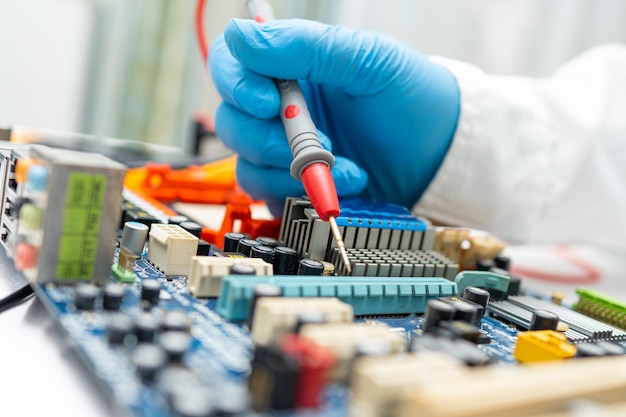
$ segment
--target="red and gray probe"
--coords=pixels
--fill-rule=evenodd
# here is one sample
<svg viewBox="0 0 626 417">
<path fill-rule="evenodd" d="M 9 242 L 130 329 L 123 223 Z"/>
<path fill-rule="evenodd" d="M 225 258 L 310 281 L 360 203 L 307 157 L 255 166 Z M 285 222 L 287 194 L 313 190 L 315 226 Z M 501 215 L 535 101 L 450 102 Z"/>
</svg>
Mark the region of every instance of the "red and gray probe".
<svg viewBox="0 0 626 417">
<path fill-rule="evenodd" d="M 331 230 L 347 269 L 351 273 L 351 266 L 346 252 L 344 243 L 335 219 L 340 213 L 339 204 L 335 184 L 331 174 L 331 170 L 334 164 L 334 157 L 332 153 L 322 147 L 314 124 L 311 117 L 305 100 L 297 81 L 293 80 L 274 80 L 280 95 L 280 115 L 291 150 L 294 158 L 290 166 L 290 173 L 296 179 L 302 181 L 305 190 L 310 199 L 313 206 L 321 219 L 329 222 Z M 270 4 L 265 0 L 246 0 L 246 5 L 249 17 L 261 23 L 275 18 Z"/>
</svg>

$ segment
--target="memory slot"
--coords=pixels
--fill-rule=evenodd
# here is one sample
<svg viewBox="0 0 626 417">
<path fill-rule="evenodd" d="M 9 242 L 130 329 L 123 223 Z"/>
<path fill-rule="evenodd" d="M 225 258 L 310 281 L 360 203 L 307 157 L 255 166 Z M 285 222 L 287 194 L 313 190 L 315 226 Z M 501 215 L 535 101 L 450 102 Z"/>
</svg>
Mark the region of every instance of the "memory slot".
<svg viewBox="0 0 626 417">
<path fill-rule="evenodd" d="M 431 250 L 387 249 L 353 249 L 346 249 L 353 276 L 359 276 L 396 277 L 400 276 L 415 277 L 443 277 L 453 280 L 458 272 L 458 265 L 437 251 Z M 335 248 L 331 254 L 329 261 L 335 265 L 335 270 L 338 275 L 349 275 L 343 258 L 340 254 L 339 249 Z"/>
<path fill-rule="evenodd" d="M 334 297 L 353 306 L 355 316 L 370 316 L 420 314 L 425 311 L 426 303 L 430 300 L 445 296 L 451 296 L 457 293 L 457 284 L 444 278 L 390 278 L 358 277 L 344 277 L 282 276 L 267 277 L 231 275 L 223 278 L 217 309 L 222 316 L 231 321 L 241 321 L 247 318 L 253 296 L 254 287 L 259 284 L 272 284 L 281 288 L 284 297 Z"/>
<path fill-rule="evenodd" d="M 576 342 L 598 340 L 608 340 L 617 341 L 626 340 L 626 332 L 622 330 L 596 320 L 562 306 L 556 305 L 547 301 L 541 300 L 528 296 L 511 296 L 507 300 L 498 302 L 491 302 L 488 309 L 495 314 L 507 320 L 524 328 L 528 328 L 533 311 L 538 309 L 550 311 L 558 316 L 560 321 L 567 324 L 569 329 L 565 334 L 571 342 Z M 527 313 L 523 313 L 524 309 Z"/>
</svg>

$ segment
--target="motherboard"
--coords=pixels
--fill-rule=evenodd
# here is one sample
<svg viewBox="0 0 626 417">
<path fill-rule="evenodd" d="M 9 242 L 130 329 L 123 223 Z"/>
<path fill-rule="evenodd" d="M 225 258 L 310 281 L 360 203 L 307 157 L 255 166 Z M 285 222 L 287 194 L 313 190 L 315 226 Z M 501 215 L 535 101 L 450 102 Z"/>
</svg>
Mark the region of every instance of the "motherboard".
<svg viewBox="0 0 626 417">
<path fill-rule="evenodd" d="M 621 302 L 582 288 L 577 306 L 562 306 L 560 300 L 526 290 L 521 280 L 508 272 L 509 259 L 500 256 L 501 246 L 473 244 L 465 236 L 459 241 L 402 207 L 358 199 L 343 200 L 337 223 L 346 246 L 349 266 L 341 255 L 327 223 L 321 220 L 306 198 L 288 198 L 277 237 L 230 231 L 214 242 L 197 222 L 156 206 L 122 185 L 123 167 L 105 158 L 36 146 L 22 149 L 4 150 L 0 173 L 6 185 L 2 211 L 2 244 L 17 269 L 26 276 L 91 375 L 121 415 L 151 417 L 251 416 L 258 415 L 307 416 L 575 416 L 582 398 L 607 415 L 621 415 L 626 376 L 624 315 L 626 308 Z"/>
</svg>

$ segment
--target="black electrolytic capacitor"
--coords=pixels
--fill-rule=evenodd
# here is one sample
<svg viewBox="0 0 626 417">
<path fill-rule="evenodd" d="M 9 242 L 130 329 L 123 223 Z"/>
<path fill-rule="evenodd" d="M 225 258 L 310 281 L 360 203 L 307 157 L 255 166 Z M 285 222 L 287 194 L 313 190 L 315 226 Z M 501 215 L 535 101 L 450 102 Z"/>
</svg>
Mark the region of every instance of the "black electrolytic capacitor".
<svg viewBox="0 0 626 417">
<path fill-rule="evenodd" d="M 490 293 L 483 289 L 477 287 L 469 286 L 464 289 L 462 297 L 467 300 L 472 301 L 483 306 L 486 309 L 490 298 Z"/>
<path fill-rule="evenodd" d="M 144 279 L 141 284 L 141 300 L 148 302 L 150 305 L 154 305 L 158 304 L 161 288 L 161 284 L 158 280 L 154 279 Z"/>
<path fill-rule="evenodd" d="M 255 246 L 251 248 L 251 252 L 250 257 L 253 258 L 262 258 L 265 262 L 272 263 L 274 248 L 261 244 Z"/>
<path fill-rule="evenodd" d="M 533 311 L 533 314 L 529 328 L 529 330 L 556 330 L 558 325 L 559 318 L 556 314 L 546 310 L 537 309 Z"/>
<path fill-rule="evenodd" d="M 161 347 L 153 344 L 140 344 L 133 353 L 132 360 L 141 379 L 145 382 L 151 382 L 154 378 L 159 370 L 165 366 L 167 357 L 166 354 Z"/>
<path fill-rule="evenodd" d="M 172 362 L 180 362 L 187 351 L 191 344 L 191 337 L 187 332 L 169 331 L 162 334 L 159 339 L 159 344 L 166 353 L 169 361 Z"/>
<path fill-rule="evenodd" d="M 495 266 L 496 267 L 508 272 L 510 268 L 511 259 L 509 257 L 503 256 L 499 255 L 501 256 L 497 256 L 494 260 Z"/>
<path fill-rule="evenodd" d="M 168 222 L 168 224 L 180 225 L 180 224 L 190 220 L 185 216 L 181 215 L 177 215 L 175 216 L 169 217 Z"/>
<path fill-rule="evenodd" d="M 271 248 L 275 248 L 279 246 L 280 246 L 280 242 L 276 239 L 270 237 L 262 236 L 261 236 L 256 239 L 261 245 L 267 246 Z"/>
<path fill-rule="evenodd" d="M 302 259 L 299 264 L 298 275 L 322 276 L 324 272 L 324 265 L 322 262 L 312 259 Z"/>
<path fill-rule="evenodd" d="M 111 311 L 116 311 L 120 309 L 123 299 L 125 291 L 124 287 L 118 284 L 110 283 L 105 286 L 103 294 L 102 305 L 104 310 Z"/>
<path fill-rule="evenodd" d="M 287 247 L 277 247 L 274 251 L 273 265 L 274 269 L 274 275 L 296 275 L 297 271 L 298 263 L 298 256 L 297 251 L 291 248 Z"/>
<path fill-rule="evenodd" d="M 224 252 L 236 252 L 239 241 L 246 238 L 246 234 L 234 232 L 229 232 L 224 235 Z"/>
<path fill-rule="evenodd" d="M 238 243 L 236 252 L 242 254 L 247 257 L 250 257 L 252 247 L 255 246 L 260 245 L 260 243 L 253 239 L 241 239 Z"/>
<path fill-rule="evenodd" d="M 231 266 L 230 270 L 230 274 L 233 275 L 256 275 L 256 270 L 252 265 L 248 265 L 240 263 L 236 263 Z"/>
<path fill-rule="evenodd" d="M 440 300 L 430 300 L 427 304 L 421 329 L 425 333 L 435 331 L 441 321 L 453 320 L 455 313 L 454 307 Z"/>
<path fill-rule="evenodd" d="M 107 326 L 107 339 L 110 344 L 118 345 L 123 344 L 127 336 L 133 333 L 134 327 L 134 323 L 133 319 L 129 316 L 124 314 L 117 314 L 111 317 Z"/>
<path fill-rule="evenodd" d="M 186 221 L 181 223 L 180 222 L 179 226 L 199 239 L 201 238 L 202 226 L 199 224 L 195 222 L 190 221 Z"/>
<path fill-rule="evenodd" d="M 153 342 L 160 327 L 160 323 L 158 319 L 151 314 L 147 313 L 143 313 L 135 318 L 134 327 L 135 334 L 139 342 Z"/>
<path fill-rule="evenodd" d="M 99 290 L 94 284 L 81 284 L 76 287 L 75 296 L 75 300 L 74 300 L 76 309 L 85 311 L 94 310 L 95 306 L 96 300 L 99 294 Z"/>
</svg>

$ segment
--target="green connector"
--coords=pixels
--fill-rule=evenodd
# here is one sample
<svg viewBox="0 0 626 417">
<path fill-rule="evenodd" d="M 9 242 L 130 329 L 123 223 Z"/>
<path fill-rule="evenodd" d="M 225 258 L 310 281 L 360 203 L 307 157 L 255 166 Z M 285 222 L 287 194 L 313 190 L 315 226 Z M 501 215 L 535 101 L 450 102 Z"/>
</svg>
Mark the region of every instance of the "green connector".
<svg viewBox="0 0 626 417">
<path fill-rule="evenodd" d="M 124 283 L 133 283 L 136 281 L 137 277 L 136 273 L 131 270 L 127 270 L 120 268 L 118 264 L 113 264 L 111 267 L 111 271 L 114 276 L 119 282 Z"/>
<path fill-rule="evenodd" d="M 580 288 L 575 291 L 579 296 L 579 301 L 573 306 L 574 310 L 578 312 L 598 320 L 622 329 L 626 329 L 626 304 L 620 301 L 607 296 L 599 292 L 584 288 Z"/>
</svg>

